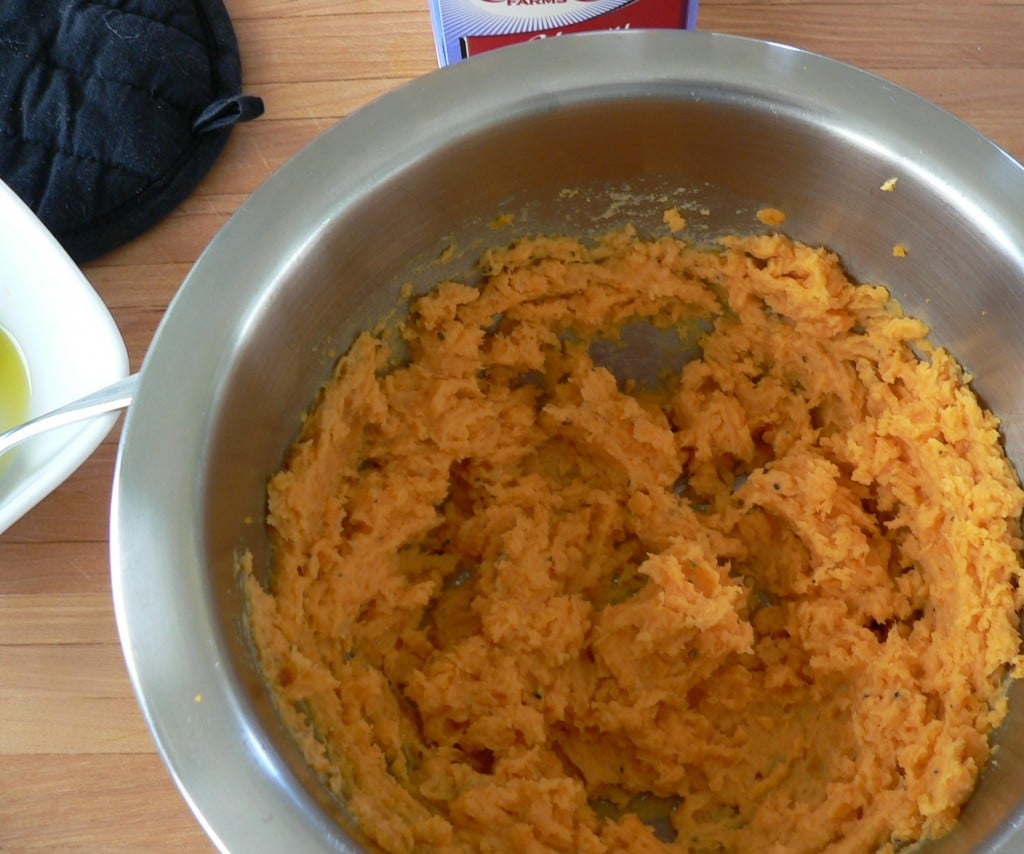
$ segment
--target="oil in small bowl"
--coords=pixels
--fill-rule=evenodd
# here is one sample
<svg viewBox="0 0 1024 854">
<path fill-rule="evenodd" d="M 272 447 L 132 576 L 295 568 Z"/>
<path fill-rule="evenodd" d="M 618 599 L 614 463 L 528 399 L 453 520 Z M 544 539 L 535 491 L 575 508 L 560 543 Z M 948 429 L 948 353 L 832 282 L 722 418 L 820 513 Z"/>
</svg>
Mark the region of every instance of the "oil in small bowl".
<svg viewBox="0 0 1024 854">
<path fill-rule="evenodd" d="M 31 387 L 29 374 L 21 348 L 13 337 L 4 327 L 0 325 L 0 432 L 5 431 L 23 422 L 28 416 Z M 9 463 L 12 454 L 7 454 L 0 458 L 0 474 Z"/>
</svg>

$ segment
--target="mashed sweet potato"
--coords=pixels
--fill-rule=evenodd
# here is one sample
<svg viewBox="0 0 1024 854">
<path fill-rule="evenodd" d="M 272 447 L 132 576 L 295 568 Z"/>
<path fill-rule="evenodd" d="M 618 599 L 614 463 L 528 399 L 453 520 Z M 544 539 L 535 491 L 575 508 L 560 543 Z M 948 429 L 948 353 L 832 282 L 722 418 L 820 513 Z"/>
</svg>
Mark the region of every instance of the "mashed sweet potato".
<svg viewBox="0 0 1024 854">
<path fill-rule="evenodd" d="M 927 343 L 925 325 L 901 314 L 884 288 L 851 284 L 834 254 L 775 235 L 728 239 L 707 249 L 669 237 L 645 241 L 627 229 L 589 246 L 569 238 L 525 240 L 482 255 L 480 287 L 448 281 L 416 301 L 400 332 L 410 352 L 396 366 L 382 338 L 364 334 L 340 362 L 268 494 L 275 562 L 266 588 L 246 569 L 252 634 L 280 709 L 309 762 L 343 801 L 370 843 L 388 851 L 876 851 L 949 831 L 989 754 L 988 735 L 1006 714 L 1005 684 L 1020 668 L 1021 488 L 1000 446 L 997 419 L 980 406 L 953 357 Z M 655 384 L 616 375 L 596 358 L 594 342 L 638 321 L 699 346 Z"/>
</svg>

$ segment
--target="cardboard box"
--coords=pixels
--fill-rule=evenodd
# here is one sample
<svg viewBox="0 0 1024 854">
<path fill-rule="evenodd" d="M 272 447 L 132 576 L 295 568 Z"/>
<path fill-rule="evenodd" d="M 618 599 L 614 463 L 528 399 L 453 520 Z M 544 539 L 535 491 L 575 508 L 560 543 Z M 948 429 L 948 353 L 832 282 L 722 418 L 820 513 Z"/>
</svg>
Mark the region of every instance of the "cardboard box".
<svg viewBox="0 0 1024 854">
<path fill-rule="evenodd" d="M 439 65 L 443 67 L 484 52 L 515 43 L 587 31 L 653 28 L 690 29 L 695 28 L 698 0 L 430 0 L 430 10 Z"/>
</svg>

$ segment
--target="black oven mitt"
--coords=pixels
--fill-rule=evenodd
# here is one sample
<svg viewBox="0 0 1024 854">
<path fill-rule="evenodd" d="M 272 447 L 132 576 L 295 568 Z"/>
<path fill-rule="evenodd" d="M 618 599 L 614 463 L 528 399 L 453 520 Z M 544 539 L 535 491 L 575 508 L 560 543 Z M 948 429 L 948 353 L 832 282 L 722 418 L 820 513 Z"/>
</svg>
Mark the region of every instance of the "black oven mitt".
<svg viewBox="0 0 1024 854">
<path fill-rule="evenodd" d="M 0 0 L 0 176 L 30 207 L 79 264 L 132 239 L 158 222 L 195 188 L 220 153 L 234 124 L 263 114 L 262 100 L 241 94 L 241 65 L 233 27 L 221 0 Z"/>
</svg>

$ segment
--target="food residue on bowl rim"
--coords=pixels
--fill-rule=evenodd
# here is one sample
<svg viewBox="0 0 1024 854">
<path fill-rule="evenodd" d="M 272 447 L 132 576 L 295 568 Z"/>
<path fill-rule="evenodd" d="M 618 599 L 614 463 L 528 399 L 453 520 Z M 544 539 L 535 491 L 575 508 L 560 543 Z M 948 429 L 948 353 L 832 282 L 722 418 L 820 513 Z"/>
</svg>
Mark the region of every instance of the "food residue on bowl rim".
<svg viewBox="0 0 1024 854">
<path fill-rule="evenodd" d="M 757 219 L 764 225 L 771 227 L 777 227 L 782 225 L 786 219 L 786 213 L 780 209 L 773 207 L 763 207 L 756 212 Z"/>
</svg>

